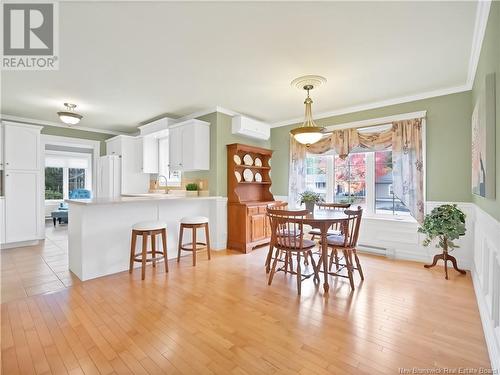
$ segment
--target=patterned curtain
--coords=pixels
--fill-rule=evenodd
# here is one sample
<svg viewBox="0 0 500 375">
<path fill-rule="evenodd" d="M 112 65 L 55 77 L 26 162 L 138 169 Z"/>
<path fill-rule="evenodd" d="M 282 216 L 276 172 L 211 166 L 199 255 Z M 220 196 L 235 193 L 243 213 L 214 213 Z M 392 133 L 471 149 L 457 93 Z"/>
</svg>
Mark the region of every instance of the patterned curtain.
<svg viewBox="0 0 500 375">
<path fill-rule="evenodd" d="M 298 207 L 299 195 L 305 190 L 306 186 L 305 180 L 306 170 L 306 166 L 305 162 L 306 156 L 306 147 L 295 140 L 294 135 L 290 135 L 289 178 L 289 188 L 288 199 L 291 207 Z"/>
<path fill-rule="evenodd" d="M 410 211 L 411 215 L 421 224 L 424 218 L 424 174 L 422 136 L 422 119 L 407 120 L 394 122 L 392 128 L 392 147 L 393 169 L 393 189 L 395 196 L 399 198 L 406 206 Z"/>
<path fill-rule="evenodd" d="M 292 205 L 297 204 L 299 196 L 306 188 L 305 179 L 306 171 L 305 161 L 306 153 L 321 154 L 332 150 L 343 159 L 351 153 L 377 151 L 392 148 L 393 168 L 393 192 L 406 206 L 412 215 L 419 223 L 423 222 L 424 213 L 423 174 L 422 123 L 421 118 L 394 122 L 391 128 L 378 132 L 368 132 L 353 128 L 334 131 L 329 135 L 318 142 L 307 147 L 296 141 L 293 136 L 290 136 L 289 202 Z"/>
</svg>

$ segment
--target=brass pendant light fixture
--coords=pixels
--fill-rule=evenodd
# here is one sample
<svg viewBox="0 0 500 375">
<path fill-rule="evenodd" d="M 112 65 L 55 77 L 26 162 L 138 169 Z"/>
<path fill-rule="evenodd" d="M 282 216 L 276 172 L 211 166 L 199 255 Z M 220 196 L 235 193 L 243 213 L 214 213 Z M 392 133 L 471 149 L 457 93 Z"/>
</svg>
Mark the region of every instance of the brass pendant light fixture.
<svg viewBox="0 0 500 375">
<path fill-rule="evenodd" d="M 313 119 L 312 112 L 312 105 L 313 101 L 310 97 L 310 90 L 326 82 L 325 77 L 309 75 L 307 76 L 300 77 L 292 81 L 291 85 L 295 87 L 300 88 L 307 91 L 307 96 L 304 102 L 305 106 L 305 118 L 302 126 L 291 130 L 290 132 L 294 137 L 296 141 L 307 146 L 309 146 L 319 141 L 325 134 L 325 128 L 316 125 Z"/>
</svg>

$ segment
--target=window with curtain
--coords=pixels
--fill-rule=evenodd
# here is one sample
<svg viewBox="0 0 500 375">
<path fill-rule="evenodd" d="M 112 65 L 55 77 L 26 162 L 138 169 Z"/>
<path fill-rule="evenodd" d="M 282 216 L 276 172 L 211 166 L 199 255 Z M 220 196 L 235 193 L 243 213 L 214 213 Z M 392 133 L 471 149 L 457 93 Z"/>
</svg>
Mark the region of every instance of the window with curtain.
<svg viewBox="0 0 500 375">
<path fill-rule="evenodd" d="M 67 199 L 72 191 L 76 189 L 81 189 L 92 190 L 92 183 L 91 162 L 92 158 L 90 154 L 72 152 L 56 151 L 46 151 L 45 158 L 45 200 L 54 200 Z"/>
<path fill-rule="evenodd" d="M 409 216 L 409 211 L 400 200 L 395 197 L 392 187 L 393 183 L 392 166 L 392 150 L 373 152 L 353 153 L 343 160 L 332 151 L 322 154 L 306 154 L 306 188 L 321 194 L 327 202 L 350 203 L 354 206 L 362 206 L 368 215 L 391 216 Z"/>
</svg>

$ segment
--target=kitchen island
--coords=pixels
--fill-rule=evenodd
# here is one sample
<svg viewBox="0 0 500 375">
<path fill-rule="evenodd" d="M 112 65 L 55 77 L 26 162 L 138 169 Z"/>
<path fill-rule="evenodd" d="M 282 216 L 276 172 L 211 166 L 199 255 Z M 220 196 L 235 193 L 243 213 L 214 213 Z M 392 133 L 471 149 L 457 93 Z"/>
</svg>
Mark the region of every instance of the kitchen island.
<svg viewBox="0 0 500 375">
<path fill-rule="evenodd" d="M 128 270 L 129 264 L 131 233 L 131 228 L 136 222 L 151 220 L 159 220 L 167 223 L 167 250 L 169 259 L 177 257 L 179 222 L 182 217 L 189 216 L 205 216 L 209 218 L 211 249 L 216 250 L 226 249 L 227 237 L 227 198 L 218 196 L 212 197 L 187 197 L 164 195 L 143 196 L 125 196 L 110 199 L 100 198 L 85 200 L 67 200 L 69 208 L 68 240 L 69 268 L 82 281 Z M 190 230 L 184 233 L 184 242 L 190 242 Z M 205 236 L 200 231 L 199 235 L 203 241 Z"/>
</svg>

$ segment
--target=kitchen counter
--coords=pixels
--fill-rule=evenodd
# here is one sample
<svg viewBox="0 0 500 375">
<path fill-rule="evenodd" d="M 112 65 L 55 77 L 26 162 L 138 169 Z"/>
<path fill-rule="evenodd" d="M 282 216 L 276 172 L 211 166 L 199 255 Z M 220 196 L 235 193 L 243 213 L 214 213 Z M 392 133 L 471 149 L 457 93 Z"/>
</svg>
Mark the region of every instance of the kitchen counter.
<svg viewBox="0 0 500 375">
<path fill-rule="evenodd" d="M 211 249 L 216 250 L 222 250 L 226 248 L 227 242 L 227 198 L 218 196 L 195 197 L 161 194 L 140 194 L 110 199 L 101 198 L 85 200 L 66 200 L 69 208 L 68 239 L 69 264 L 70 270 L 82 280 L 86 280 L 128 270 L 129 264 L 131 229 L 134 224 L 141 221 L 158 220 L 167 223 L 167 246 L 168 258 L 176 258 L 177 250 L 180 218 L 187 216 L 205 216 L 209 218 Z M 185 231 L 183 240 L 187 243 L 191 241 L 191 231 Z M 198 234 L 204 242 L 204 235 L 201 231 Z M 157 248 L 160 248 L 160 239 L 158 238 Z M 138 243 L 136 252 L 140 252 Z M 136 267 L 141 265 L 136 263 Z"/>
<path fill-rule="evenodd" d="M 182 200 L 186 201 L 195 200 L 195 201 L 202 200 L 227 200 L 227 198 L 219 196 L 186 196 L 163 194 L 129 194 L 116 198 L 104 198 L 82 199 L 66 199 L 65 202 L 80 205 L 104 205 L 113 204 L 130 203 L 154 201 L 177 201 Z"/>
</svg>

